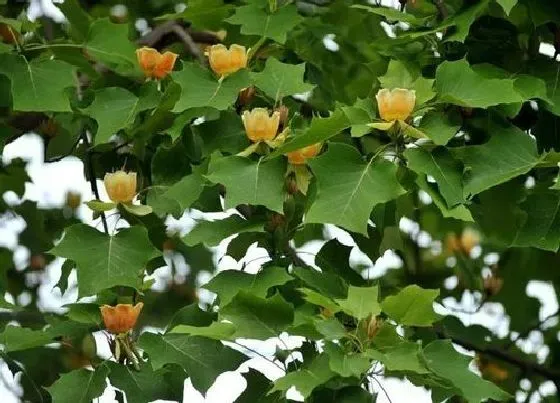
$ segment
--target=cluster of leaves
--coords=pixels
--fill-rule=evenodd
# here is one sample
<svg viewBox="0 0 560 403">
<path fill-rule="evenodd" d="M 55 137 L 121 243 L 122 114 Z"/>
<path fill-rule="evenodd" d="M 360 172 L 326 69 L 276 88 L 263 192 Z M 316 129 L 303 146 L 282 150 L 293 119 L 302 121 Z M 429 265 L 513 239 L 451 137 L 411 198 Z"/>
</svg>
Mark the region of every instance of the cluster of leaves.
<svg viewBox="0 0 560 403">
<path fill-rule="evenodd" d="M 0 150 L 30 130 L 43 137 L 47 163 L 73 155 L 84 162 L 84 174 L 97 194 L 97 180 L 121 167 L 139 174 L 139 202 L 152 208 L 143 216 L 119 205 L 116 211 L 123 228 L 112 230 L 103 211 L 94 213 L 105 225 L 105 232 L 77 220 L 71 194 L 62 208 L 47 210 L 28 200 L 12 204 L 0 197 L 0 221 L 16 216 L 27 222 L 17 241 L 31 253 L 28 266 L 15 268 L 12 249 L 0 248 L 1 356 L 14 372 L 21 372 L 24 401 L 87 402 L 103 394 L 107 379 L 131 401 L 180 400 L 186 377 L 204 394 L 222 372 L 235 370 L 253 354 L 239 344 L 239 339 L 267 340 L 285 333 L 306 338 L 300 348 L 279 350 L 272 361 L 286 374 L 273 382 L 254 369 L 243 374 L 248 384 L 237 402 L 286 401 L 286 392 L 294 386 L 307 401 L 372 402 L 370 378 L 385 376 L 403 378 L 432 390 L 432 400 L 505 401 L 516 395 L 522 378 L 531 380 L 530 396 L 547 379 L 560 386 L 558 325 L 540 329 L 539 302 L 525 293 L 529 280 L 548 281 L 559 294 L 560 194 L 557 179 L 560 160 L 560 64 L 538 51 L 545 43 L 560 51 L 560 5 L 544 0 L 403 0 L 401 10 L 360 1 L 192 0 L 178 13 L 174 1 L 133 2 L 124 16 L 112 14 L 111 3 L 66 1 L 59 6 L 66 19 L 60 24 L 46 18 L 31 23 L 20 4 L 4 5 L 0 23 Z M 103 328 L 98 305 L 144 301 L 136 343 L 143 356 L 140 368 L 97 356 L 91 333 Z M 483 302 L 500 302 L 510 318 L 510 335 L 502 339 L 483 326 L 466 326 L 454 317 L 436 315 L 432 306 L 446 297 L 460 298 L 466 290 L 480 292 Z M 288 139 L 274 151 L 238 156 L 249 146 L 240 113 L 258 106 L 271 109 L 286 106 Z M 65 315 L 39 312 L 37 283 L 29 280 L 57 257 L 65 258 L 58 286 L 65 293 L 71 271 L 76 269 L 78 296 L 96 298 L 67 305 Z M 271 258 L 254 274 L 236 270 L 223 270 L 202 287 L 218 296 L 204 305 L 198 299 L 195 285 L 198 273 L 215 270 L 211 248 L 229 238 L 226 255 L 243 261 L 251 244 L 263 247 Z M 343 228 L 358 248 L 374 262 L 388 250 L 396 251 L 403 265 L 372 282 L 350 264 L 351 248 L 335 240 L 324 241 L 325 224 Z M 375 95 L 380 88 L 415 90 L 416 106 L 404 129 L 381 130 Z M 225 77 L 215 77 L 202 54 L 206 46 L 223 41 L 251 47 L 249 66 Z M 134 50 L 145 43 L 180 54 L 173 72 L 161 81 L 144 80 Z M 482 239 L 479 256 L 470 254 L 472 247 L 431 248 L 419 243 L 419 234 L 398 229 L 403 217 L 413 221 L 439 246 L 466 228 L 476 228 Z M 324 152 L 307 162 L 312 176 L 307 192 L 298 192 L 284 154 L 321 142 Z M 12 192 L 22 199 L 29 178 L 23 161 L 0 162 L 0 195 Z M 146 277 L 166 264 L 163 255 L 182 256 L 191 270 L 159 292 Z M 205 213 L 228 212 L 227 218 L 200 221 L 185 237 L 169 232 L 165 220 L 191 209 Z M 524 337 L 539 328 L 550 352 L 543 363 L 519 349 L 512 336 Z M 324 242 L 312 268 L 301 259 L 296 248 L 316 239 Z M 471 358 L 456 351 L 452 342 L 478 352 L 483 379 L 468 369 Z M 147 21 L 154 31 L 143 35 L 135 29 L 138 21 Z M 453 289 L 443 288 L 444 280 L 454 274 L 459 282 Z M 489 268 L 484 257 L 491 252 L 500 258 Z M 33 296 L 27 305 L 15 303 L 23 293 Z M 484 281 L 483 272 L 491 272 L 496 286 Z M 144 326 L 166 330 L 141 332 Z"/>
</svg>

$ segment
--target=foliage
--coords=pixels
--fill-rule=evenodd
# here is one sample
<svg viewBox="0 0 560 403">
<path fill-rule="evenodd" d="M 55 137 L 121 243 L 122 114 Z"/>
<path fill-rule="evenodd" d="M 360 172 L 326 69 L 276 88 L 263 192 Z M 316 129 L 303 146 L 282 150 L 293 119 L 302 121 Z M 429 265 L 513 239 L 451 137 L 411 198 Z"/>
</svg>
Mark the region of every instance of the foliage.
<svg viewBox="0 0 560 403">
<path fill-rule="evenodd" d="M 262 354 L 242 346 L 242 339 L 278 341 L 276 354 L 264 356 L 283 373 L 272 381 L 254 368 L 242 371 L 247 383 L 237 402 L 286 402 L 293 386 L 306 402 L 375 402 L 380 377 L 400 378 L 430 390 L 433 402 L 513 401 L 514 396 L 538 397 L 540 385 L 551 380 L 560 395 L 560 350 L 558 313 L 545 320 L 539 316 L 540 301 L 526 294 L 529 281 L 544 282 L 560 295 L 560 174 L 560 101 L 558 61 L 538 51 L 550 47 L 560 54 L 560 3 L 542 0 L 400 0 L 400 10 L 364 0 L 189 0 L 185 8 L 174 0 L 127 2 L 122 14 L 112 1 L 65 0 L 59 7 L 65 19 L 28 20 L 25 2 L 0 2 L 0 152 L 31 131 L 42 139 L 48 164 L 67 158 L 79 158 L 93 193 L 87 201 L 69 192 L 63 206 L 45 208 L 25 191 L 31 180 L 25 160 L 0 158 L 0 227 L 17 217 L 26 222 L 15 247 L 0 246 L 0 352 L 12 372 L 21 372 L 22 402 L 88 402 L 102 395 L 108 382 L 130 401 L 181 400 L 185 378 L 204 395 L 219 376 Z M 108 337 L 113 358 L 98 356 L 93 332 L 106 331 L 99 306 L 144 303 L 136 328 Z M 488 303 L 500 304 L 510 321 L 505 333 L 460 321 L 455 313 L 443 307 L 467 294 L 477 298 L 476 311 Z M 136 200 L 101 200 L 99 188 L 106 174 L 119 169 L 135 172 Z M 56 293 L 77 287 L 79 299 L 55 312 L 46 312 L 38 285 L 60 267 Z M 400 266 L 373 277 L 354 259 L 358 251 L 373 264 L 389 250 L 399 258 Z M 242 45 L 221 50 L 224 74 L 215 74 L 204 53 L 217 43 Z M 251 141 L 245 134 L 244 110 L 267 108 L 252 124 L 265 141 Z M 154 50 L 140 65 L 134 51 L 144 46 L 179 54 L 174 65 Z M 169 218 L 186 215 L 197 221 L 185 234 L 171 228 Z M 541 334 L 543 355 L 521 347 L 534 330 Z M 286 154 L 309 146 L 320 155 L 287 161 Z M 153 274 L 162 267 L 171 273 L 164 287 L 154 285 Z M 305 341 L 292 348 L 279 341 L 290 334 Z M 472 357 L 457 350 L 457 345 L 475 353 L 478 373 L 472 372 Z M 77 209 L 83 203 L 92 219 L 81 220 Z M 301 250 L 302 245 L 322 245 L 316 254 Z M 16 249 L 30 252 L 26 263 L 16 256 Z M 228 258 L 216 263 L 217 250 L 224 250 Z M 143 73 L 148 68 L 159 73 L 148 80 Z M 187 264 L 186 275 L 176 267 L 180 260 Z M 552 394 L 541 401 L 559 402 Z M 199 284 L 208 272 L 214 277 Z"/>
</svg>

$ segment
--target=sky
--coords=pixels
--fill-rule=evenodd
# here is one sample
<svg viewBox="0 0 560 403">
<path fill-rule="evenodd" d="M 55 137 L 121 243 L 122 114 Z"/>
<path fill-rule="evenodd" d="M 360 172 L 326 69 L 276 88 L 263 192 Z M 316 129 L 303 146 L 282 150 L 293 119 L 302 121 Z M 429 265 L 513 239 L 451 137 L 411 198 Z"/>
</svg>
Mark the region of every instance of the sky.
<svg viewBox="0 0 560 403">
<path fill-rule="evenodd" d="M 83 166 L 80 160 L 74 157 L 69 157 L 55 163 L 45 164 L 43 160 L 43 146 L 41 138 L 31 132 L 5 147 L 2 158 L 5 163 L 19 156 L 28 161 L 28 170 L 33 182 L 26 185 L 25 199 L 35 200 L 43 207 L 63 206 L 67 191 L 79 192 L 85 201 L 93 199 L 89 184 L 83 176 Z M 192 386 L 188 378 L 185 383 L 183 402 L 192 403 L 232 403 L 246 386 L 242 373 L 249 367 L 257 369 L 273 380 L 284 375 L 281 370 L 266 360 L 246 350 L 247 355 L 254 357 L 237 370 L 220 375 L 205 397 L 199 394 Z M 485 304 L 481 310 L 474 314 L 456 313 L 455 308 L 468 312 L 474 310 L 479 296 L 466 291 L 461 301 L 446 299 L 440 304 L 434 304 L 434 309 L 440 314 L 452 314 L 458 317 L 466 324 L 480 324 L 488 327 L 500 337 L 508 334 L 509 319 L 499 304 Z M 76 302 L 77 298 L 75 271 L 71 274 L 69 290 L 63 295 L 54 287 L 60 275 L 61 259 L 57 259 L 35 280 L 41 283 L 39 291 L 41 311 L 64 312 L 64 304 Z M 353 247 L 350 265 L 365 267 L 364 275 L 374 279 L 400 266 L 400 259 L 390 251 L 374 263 L 360 251 L 346 232 L 329 225 L 326 231 L 327 239 L 337 238 L 340 242 Z M 378 403 L 392 403 L 407 402 L 426 403 L 431 402 L 430 393 L 403 380 L 377 377 L 384 390 L 374 382 L 372 386 L 379 394 Z M 20 217 L 0 224 L 0 245 L 14 249 L 15 267 L 22 268 L 27 265 L 29 254 L 25 248 L 17 246 L 17 234 L 25 228 L 25 223 Z M 539 315 L 541 319 L 558 310 L 558 302 L 552 286 L 548 283 L 532 281 L 527 286 L 527 294 L 540 300 L 542 305 Z M 304 339 L 284 334 L 279 338 L 265 341 L 245 340 L 239 342 L 268 357 L 272 357 L 277 347 L 297 347 Z M 0 360 L 0 400 L 4 403 L 20 402 L 16 395 L 20 392 L 18 381 L 20 374 L 12 374 L 4 363 Z M 170 218 L 167 222 L 169 230 L 187 233 L 194 225 L 195 219 L 208 216 L 192 210 L 178 220 Z M 519 343 L 524 350 L 536 352 L 539 360 L 544 360 L 548 351 L 539 332 L 535 331 L 530 334 L 527 340 Z M 228 241 L 224 240 L 214 251 L 218 270 L 234 270 L 240 268 L 241 263 L 224 256 Z M 44 12 L 59 20 L 64 16 L 47 0 L 33 0 L 28 13 L 34 18 Z M 438 245 L 412 221 L 404 219 L 401 223 L 401 230 L 418 237 L 419 241 L 437 249 Z M 317 241 L 305 245 L 298 250 L 311 253 L 299 255 L 309 264 L 313 265 L 313 254 L 317 252 L 323 244 Z M 99 355 L 109 359 L 110 354 L 106 339 L 100 331 L 95 334 Z M 169 269 L 161 268 L 154 273 L 156 289 L 163 287 L 169 275 Z M 96 225 L 91 219 L 91 211 L 83 204 L 76 213 L 83 221 Z M 247 262 L 266 255 L 266 251 L 252 246 L 246 257 Z M 109 386 L 97 403 L 109 403 L 114 401 L 114 390 Z M 247 265 L 247 271 L 255 273 L 266 260 L 259 259 Z M 324 45 L 336 52 L 336 38 L 327 35 Z M 554 385 L 545 382 L 541 387 L 543 395 L 554 393 Z M 451 288 L 458 283 L 450 268 L 450 276 L 444 285 Z M 213 297 L 212 293 L 201 289 L 200 295 L 201 301 L 210 301 Z M 2 196 L 8 203 L 19 203 L 17 196 L 8 193 Z M 552 55 L 553 45 L 544 44 L 540 47 L 542 53 Z M 202 285 L 210 279 L 211 275 L 201 275 L 198 279 L 198 285 Z M 298 399 L 299 393 L 292 389 L 289 393 L 289 398 Z M 398 0 L 387 0 L 382 4 L 394 6 L 398 5 Z M 99 182 L 101 198 L 107 200 L 103 185 Z M 184 262 L 176 261 L 179 267 L 188 270 Z M 496 256 L 486 255 L 489 265 Z M 525 401 L 521 392 L 516 400 Z M 459 347 L 455 347 L 461 352 L 472 355 Z M 479 248 L 472 253 L 482 253 Z M 522 386 L 528 387 L 527 382 L 522 382 Z M 25 303 L 25 295 L 20 302 Z M 214 214 L 209 217 L 220 218 Z"/>
</svg>

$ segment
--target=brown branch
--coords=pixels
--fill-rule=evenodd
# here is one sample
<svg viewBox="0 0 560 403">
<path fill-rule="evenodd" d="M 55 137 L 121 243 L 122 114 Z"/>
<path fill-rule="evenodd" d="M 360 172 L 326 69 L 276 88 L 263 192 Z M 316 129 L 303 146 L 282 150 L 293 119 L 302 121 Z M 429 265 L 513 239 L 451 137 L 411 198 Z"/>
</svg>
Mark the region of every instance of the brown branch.
<svg viewBox="0 0 560 403">
<path fill-rule="evenodd" d="M 88 138 L 87 132 L 84 130 L 82 133 L 82 138 L 86 147 L 86 155 L 84 159 L 84 163 L 85 167 L 88 171 L 88 174 L 92 192 L 97 200 L 101 200 L 100 199 L 99 191 L 97 185 L 97 180 L 94 169 L 91 156 L 91 145 Z M 103 225 L 105 233 L 109 235 L 109 232 L 106 217 L 104 212 L 101 212 L 100 215 Z"/>
<path fill-rule="evenodd" d="M 446 6 L 444 2 L 444 0 L 433 0 L 434 4 L 435 5 L 437 9 L 441 20 L 445 20 L 448 16 L 448 14 L 449 14 Z"/>
<path fill-rule="evenodd" d="M 483 354 L 488 355 L 518 367 L 529 373 L 537 374 L 552 381 L 556 384 L 560 384 L 560 370 L 552 368 L 550 368 L 533 361 L 529 361 L 507 351 L 494 347 L 489 347 L 479 346 L 470 341 L 455 337 L 451 337 L 444 332 L 441 328 L 436 329 L 436 334 L 443 339 L 449 339 L 454 343 L 466 349 L 476 351 Z"/>
<path fill-rule="evenodd" d="M 174 33 L 181 39 L 184 45 L 188 52 L 199 60 L 203 64 L 205 63 L 205 59 L 200 50 L 198 46 L 194 41 L 190 35 L 184 28 L 177 24 L 172 27 Z"/>
</svg>

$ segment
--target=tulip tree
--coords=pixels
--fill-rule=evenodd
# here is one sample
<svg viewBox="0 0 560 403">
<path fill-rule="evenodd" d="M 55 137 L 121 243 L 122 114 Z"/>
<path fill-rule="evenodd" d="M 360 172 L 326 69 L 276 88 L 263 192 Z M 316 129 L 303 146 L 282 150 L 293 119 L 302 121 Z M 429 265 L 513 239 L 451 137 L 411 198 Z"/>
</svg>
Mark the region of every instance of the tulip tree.
<svg viewBox="0 0 560 403">
<path fill-rule="evenodd" d="M 30 402 L 90 402 L 111 386 L 119 402 L 182 401 L 186 379 L 203 396 L 223 372 L 237 371 L 247 384 L 237 397 L 222 389 L 223 398 L 243 402 L 293 401 L 366 402 L 391 400 L 391 393 L 380 386 L 393 377 L 429 391 L 433 402 L 560 401 L 560 348 L 557 303 L 560 286 L 560 88 L 560 3 L 544 0 L 408 0 L 375 2 L 362 0 L 208 0 L 123 2 L 66 0 L 55 4 L 61 15 L 30 20 L 26 2 L 0 2 L 0 152 L 17 149 L 21 137 L 33 134 L 42 140 L 46 165 L 79 158 L 91 195 L 68 192 L 64 205 L 46 205 L 25 190 L 37 179 L 47 188 L 57 177 L 33 178 L 24 159 L 0 158 L 0 227 L 21 220 L 16 244 L 0 241 L 0 358 L 17 377 L 19 399 Z M 535 282 L 551 291 L 547 297 L 527 293 Z M 68 303 L 51 312 L 44 299 L 61 299 Z M 381 271 L 387 252 L 397 261 L 393 268 Z M 172 220 L 182 218 L 195 223 L 179 230 Z M 40 292 L 51 277 L 58 276 L 53 290 Z M 277 344 L 275 353 L 262 347 L 265 339 Z M 274 371 L 250 363 L 267 361 Z M 162 284 L 154 279 L 168 272 Z"/>
</svg>

